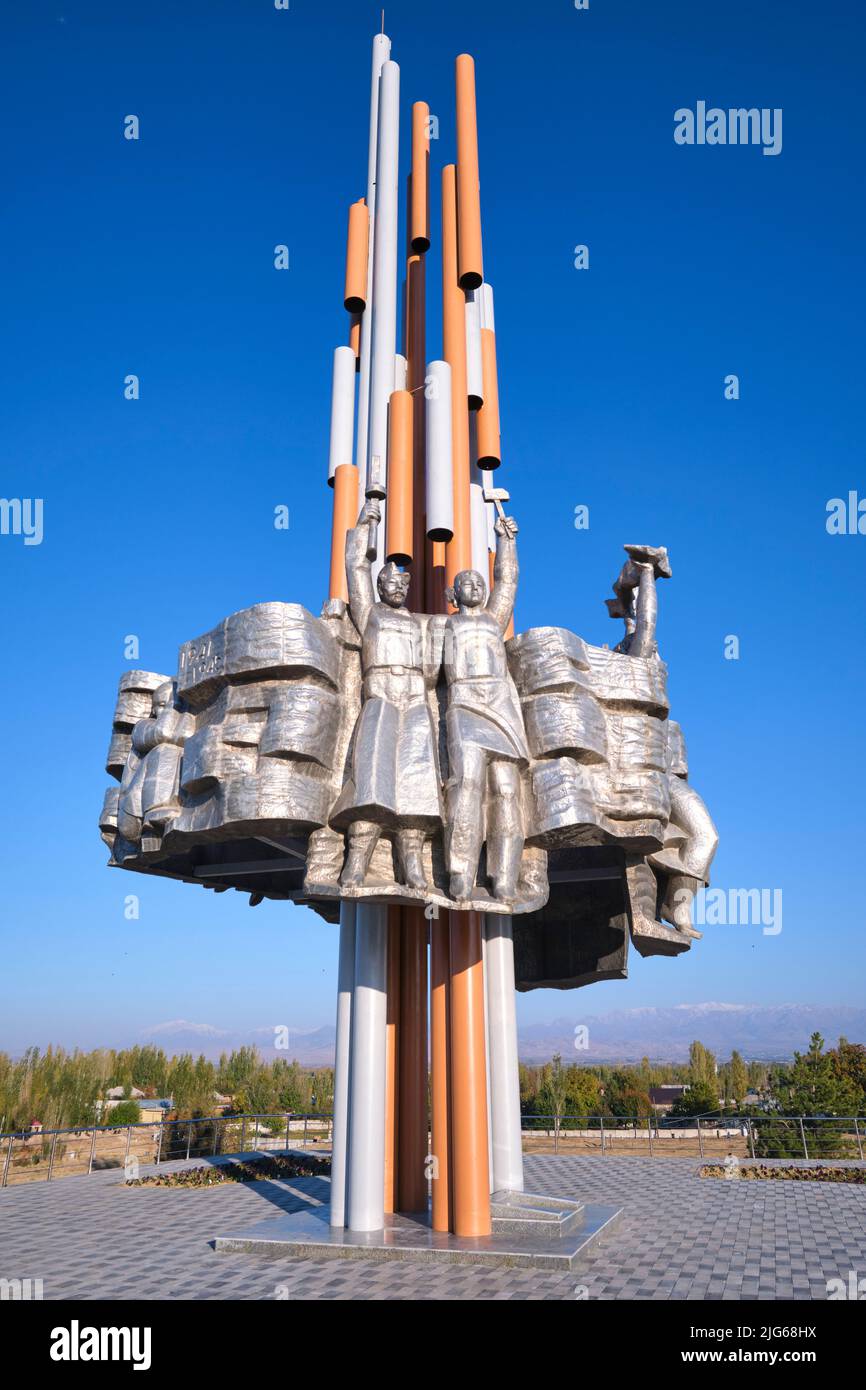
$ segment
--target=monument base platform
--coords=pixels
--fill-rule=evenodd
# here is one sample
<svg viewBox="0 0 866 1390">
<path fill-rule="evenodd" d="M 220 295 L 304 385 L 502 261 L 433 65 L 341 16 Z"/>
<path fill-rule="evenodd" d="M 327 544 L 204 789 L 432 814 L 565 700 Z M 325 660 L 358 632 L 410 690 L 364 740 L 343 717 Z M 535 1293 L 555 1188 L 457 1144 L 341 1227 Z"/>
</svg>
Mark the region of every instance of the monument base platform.
<svg viewBox="0 0 866 1390">
<path fill-rule="evenodd" d="M 498 1193 L 493 1195 L 494 1234 L 484 1237 L 466 1237 L 432 1231 L 429 1214 L 387 1215 L 385 1229 L 364 1234 L 330 1226 L 328 1205 L 315 1206 L 306 1211 L 276 1217 L 235 1232 L 217 1236 L 213 1243 L 217 1253 L 253 1253 L 271 1256 L 328 1259 L 400 1260 L 536 1268 L 571 1272 L 581 1259 L 611 1233 L 622 1209 L 606 1205 L 578 1203 L 519 1194 Z"/>
</svg>

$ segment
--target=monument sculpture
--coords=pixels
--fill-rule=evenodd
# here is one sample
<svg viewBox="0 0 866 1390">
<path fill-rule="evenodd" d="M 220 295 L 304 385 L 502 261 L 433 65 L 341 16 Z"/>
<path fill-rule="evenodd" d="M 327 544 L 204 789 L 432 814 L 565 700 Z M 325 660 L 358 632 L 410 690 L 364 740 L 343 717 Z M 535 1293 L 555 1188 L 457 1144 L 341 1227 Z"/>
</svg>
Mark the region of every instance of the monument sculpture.
<svg viewBox="0 0 866 1390">
<path fill-rule="evenodd" d="M 560 627 L 513 628 L 518 581 L 517 524 L 501 508 L 508 494 L 489 483 L 502 461 L 493 295 L 482 264 L 474 62 L 467 54 L 457 58 L 457 163 L 442 169 L 442 359 L 427 360 L 425 313 L 429 226 L 429 109 L 422 101 L 413 105 L 401 343 L 397 346 L 399 71 L 384 33 L 374 37 L 367 192 L 350 207 L 344 303 L 349 314 L 348 341 L 334 352 L 329 476 L 332 498 L 330 590 L 319 616 L 288 600 L 263 602 L 233 614 L 181 647 L 174 676 L 131 670 L 121 678 L 106 769 L 118 784 L 106 794 L 99 826 L 115 867 L 264 898 L 290 900 L 341 926 L 330 1222 L 340 1239 L 388 1231 L 394 1213 L 428 1211 L 433 1230 L 459 1239 L 491 1237 L 512 1218 L 523 1187 L 514 990 L 573 987 L 626 975 L 629 941 L 641 955 L 679 956 L 699 935 L 690 922 L 693 897 L 707 881 L 718 837 L 703 800 L 689 783 L 683 732 L 669 716 L 667 669 L 658 651 L 658 581 L 672 577 L 665 547 L 630 544 L 606 607 L 625 629 L 613 650 Z"/>
</svg>

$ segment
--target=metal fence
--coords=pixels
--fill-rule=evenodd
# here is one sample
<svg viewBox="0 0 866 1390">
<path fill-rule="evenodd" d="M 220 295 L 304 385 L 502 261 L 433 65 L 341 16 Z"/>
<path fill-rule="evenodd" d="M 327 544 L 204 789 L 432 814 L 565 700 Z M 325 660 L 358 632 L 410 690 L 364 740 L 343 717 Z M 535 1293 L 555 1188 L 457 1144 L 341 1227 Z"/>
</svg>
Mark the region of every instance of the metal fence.
<svg viewBox="0 0 866 1390">
<path fill-rule="evenodd" d="M 166 1120 L 115 1126 L 109 1125 L 0 1134 L 0 1187 L 89 1173 L 114 1167 L 134 1172 L 135 1167 L 168 1161 L 253 1151 L 284 1151 L 329 1146 L 331 1137 L 331 1114 L 284 1113 L 267 1115 L 237 1115 L 202 1117 L 189 1120 Z"/>
<path fill-rule="evenodd" d="M 771 1113 L 759 1116 L 629 1117 L 522 1115 L 524 1151 L 529 1152 L 628 1154 L 675 1157 L 723 1157 L 731 1155 L 745 1159 L 782 1158 L 863 1160 L 864 1117 L 785 1116 Z"/>
<path fill-rule="evenodd" d="M 55 1130 L 0 1135 L 0 1187 L 115 1168 L 135 1173 L 137 1167 L 180 1159 L 201 1158 L 252 1151 L 267 1152 L 330 1147 L 332 1115 L 319 1113 L 260 1115 L 232 1115 Z M 863 1160 L 864 1117 L 817 1117 L 768 1115 L 735 1117 L 618 1117 L 523 1114 L 523 1148 L 528 1153 L 588 1153 L 711 1158 L 732 1155 L 745 1159 L 779 1158 Z"/>
</svg>

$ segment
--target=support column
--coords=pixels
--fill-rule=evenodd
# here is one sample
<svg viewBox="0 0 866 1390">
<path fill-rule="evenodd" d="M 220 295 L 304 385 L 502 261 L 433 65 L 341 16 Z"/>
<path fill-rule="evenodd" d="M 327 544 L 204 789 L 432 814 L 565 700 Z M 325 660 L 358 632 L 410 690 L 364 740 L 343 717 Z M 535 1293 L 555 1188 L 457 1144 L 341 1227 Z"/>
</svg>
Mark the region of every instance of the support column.
<svg viewBox="0 0 866 1390">
<path fill-rule="evenodd" d="M 385 1168 L 384 1209 L 387 1214 L 398 1210 L 398 1138 L 400 1122 L 399 1085 L 400 1015 L 402 932 L 402 909 L 398 906 L 388 907 L 386 1050 L 385 1113 Z"/>
<path fill-rule="evenodd" d="M 351 1156 L 347 1185 L 347 1225 L 350 1230 L 364 1232 L 381 1230 L 384 1225 L 385 1137 L 385 1081 L 387 990 L 387 907 L 360 903 L 356 907 L 354 998 L 352 1013 L 352 1060 L 350 1085 L 349 1134 L 348 1150 Z"/>
<path fill-rule="evenodd" d="M 427 1102 L 427 926 L 421 907 L 403 907 L 402 919 L 399 1048 L 399 1076 L 398 1209 L 402 1212 L 427 1212 L 427 1188 L 426 1171 L 428 1123 Z"/>
<path fill-rule="evenodd" d="M 340 905 L 340 929 L 335 1054 L 334 1096 L 333 1109 L 330 1225 L 344 1228 L 346 1213 L 346 1186 L 349 1119 L 351 1038 L 355 967 L 355 904 L 343 900 Z"/>
<path fill-rule="evenodd" d="M 491 1234 L 489 1175 L 486 1056 L 481 914 L 474 912 L 452 912 L 450 938 L 451 960 L 451 1038 L 453 1230 L 457 1235 L 474 1236 Z"/>
<path fill-rule="evenodd" d="M 435 1231 L 449 1232 L 452 1228 L 451 1151 L 451 1066 L 451 1032 L 450 913 L 441 910 L 439 916 L 431 920 L 431 992 L 430 996 L 431 1086 L 432 1226 Z"/>
<path fill-rule="evenodd" d="M 486 914 L 484 922 L 486 987 L 488 1007 L 488 1043 L 490 1062 L 491 1123 L 493 1160 L 493 1190 L 522 1191 L 524 1187 L 515 991 L 512 918 L 506 915 Z"/>
</svg>

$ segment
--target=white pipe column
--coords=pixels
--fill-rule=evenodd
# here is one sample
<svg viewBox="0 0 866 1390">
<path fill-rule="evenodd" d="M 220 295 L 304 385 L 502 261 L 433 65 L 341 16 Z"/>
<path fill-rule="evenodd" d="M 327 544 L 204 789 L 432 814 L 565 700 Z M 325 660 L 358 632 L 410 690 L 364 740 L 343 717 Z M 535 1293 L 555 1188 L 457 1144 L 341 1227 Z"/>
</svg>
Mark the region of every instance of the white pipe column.
<svg viewBox="0 0 866 1390">
<path fill-rule="evenodd" d="M 332 1147 L 330 1225 L 344 1228 L 346 1216 L 346 1185 L 348 1161 L 352 1004 L 355 980 L 355 903 L 343 900 L 340 905 L 340 931 L 336 1028 Z"/>
<path fill-rule="evenodd" d="M 351 1057 L 348 1138 L 347 1212 L 346 1224 L 351 1231 L 380 1231 L 384 1226 L 385 1124 L 387 988 L 387 906 L 358 903 L 355 910 L 355 966 L 352 1008 Z"/>
<path fill-rule="evenodd" d="M 497 1190 L 494 1180 L 492 1107 L 491 1078 L 491 1045 L 488 976 L 488 939 L 485 916 L 482 923 L 482 958 L 484 993 L 484 1021 L 486 1073 L 486 1099 L 488 1119 L 488 1172 L 489 1190 L 492 1195 Z"/>
<path fill-rule="evenodd" d="M 491 1126 L 493 1145 L 493 1190 L 522 1191 L 524 1186 L 519 1082 L 512 919 L 506 914 L 486 914 L 484 922 L 486 993 L 488 1011 L 488 1050 L 490 1058 Z"/>
<path fill-rule="evenodd" d="M 397 299 L 399 112 L 400 67 L 390 59 L 382 64 L 379 83 L 378 126 L 376 173 L 376 224 L 373 259 L 370 383 L 367 452 L 365 474 L 368 487 L 372 477 L 386 480 L 389 400 L 394 389 L 397 321 Z M 379 537 L 380 563 L 384 552 L 385 518 L 383 505 Z"/>
<path fill-rule="evenodd" d="M 374 258 L 379 97 L 381 69 L 390 56 L 391 44 L 390 37 L 378 33 L 373 39 L 368 154 L 367 201 L 369 225 L 366 308 L 361 318 L 359 360 L 359 390 L 357 419 L 356 462 L 359 472 L 359 509 L 363 503 L 366 484 L 371 353 L 373 263 Z"/>
</svg>

